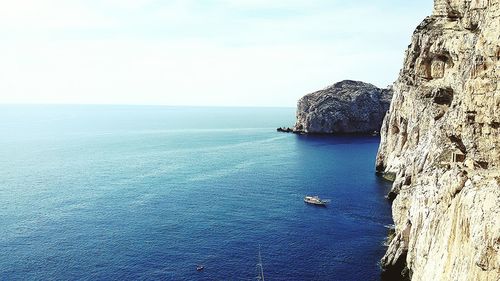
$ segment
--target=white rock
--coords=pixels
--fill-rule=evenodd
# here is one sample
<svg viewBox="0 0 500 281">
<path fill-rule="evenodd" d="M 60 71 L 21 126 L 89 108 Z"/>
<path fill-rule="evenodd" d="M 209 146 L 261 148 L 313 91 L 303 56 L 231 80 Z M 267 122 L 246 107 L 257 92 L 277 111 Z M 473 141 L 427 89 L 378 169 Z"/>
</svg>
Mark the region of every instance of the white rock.
<svg viewBox="0 0 500 281">
<path fill-rule="evenodd" d="M 413 35 L 400 75 L 394 86 L 394 93 L 389 112 L 384 121 L 381 132 L 381 143 L 377 157 L 377 171 L 397 174 L 393 191 L 397 196 L 393 203 L 393 215 L 396 233 L 381 264 L 387 271 L 403 269 L 395 267 L 394 261 L 406 260 L 406 273 L 414 280 L 487 280 L 500 281 L 500 51 L 500 0 L 436 0 L 434 13 L 420 24 Z"/>
</svg>

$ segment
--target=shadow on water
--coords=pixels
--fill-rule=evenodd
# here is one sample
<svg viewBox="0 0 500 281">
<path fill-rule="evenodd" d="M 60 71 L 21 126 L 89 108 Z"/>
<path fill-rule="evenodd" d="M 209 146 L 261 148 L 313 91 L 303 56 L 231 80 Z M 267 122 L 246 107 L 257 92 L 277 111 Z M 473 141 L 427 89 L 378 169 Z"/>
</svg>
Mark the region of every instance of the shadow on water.
<svg viewBox="0 0 500 281">
<path fill-rule="evenodd" d="M 314 143 L 323 144 L 327 143 L 342 144 L 351 144 L 372 143 L 380 143 L 380 137 L 376 136 L 371 136 L 349 135 L 338 135 L 318 134 L 308 135 L 294 134 L 298 140 L 306 141 L 310 143 Z"/>
<path fill-rule="evenodd" d="M 391 204 L 385 197 L 393 184 L 375 174 L 375 158 L 380 138 L 371 136 L 360 136 L 304 135 L 295 135 L 298 168 L 308 177 L 302 181 L 304 186 L 303 193 L 312 192 L 334 200 L 329 207 L 335 217 L 331 219 L 335 223 L 346 223 L 346 227 L 351 231 L 351 239 L 356 242 L 374 229 L 369 230 L 360 225 L 370 225 L 375 229 L 380 240 L 376 243 L 382 245 L 388 233 L 387 227 L 392 224 L 391 211 Z M 382 246 L 366 257 L 377 265 L 385 251 L 385 247 Z M 314 178 L 314 186 L 307 185 Z M 348 250 L 345 254 L 350 255 L 356 254 Z M 386 278 L 394 278 L 393 274 Z M 338 234 L 334 236 L 342 239 Z"/>
</svg>

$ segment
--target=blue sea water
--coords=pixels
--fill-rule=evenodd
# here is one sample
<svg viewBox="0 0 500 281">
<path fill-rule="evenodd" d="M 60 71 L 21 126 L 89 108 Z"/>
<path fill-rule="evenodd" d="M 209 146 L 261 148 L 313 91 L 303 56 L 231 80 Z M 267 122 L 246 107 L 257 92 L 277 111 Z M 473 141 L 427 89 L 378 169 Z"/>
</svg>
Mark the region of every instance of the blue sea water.
<svg viewBox="0 0 500 281">
<path fill-rule="evenodd" d="M 343 137 L 303 136 L 276 132 L 275 127 L 294 124 L 294 108 L 215 108 L 140 106 L 74 106 L 4 105 L 0 110 L 0 280 L 255 280 L 259 243 L 266 280 L 378 280 L 380 272 L 378 262 L 384 252 L 383 242 L 387 232 L 386 225 L 391 223 L 390 206 L 384 197 L 389 185 L 374 175 L 374 160 L 379 141 L 378 137 Z M 316 194 L 332 200 L 327 208 L 306 205 L 302 198 L 308 194 Z M 196 264 L 205 264 L 205 271 L 196 272 Z"/>
</svg>

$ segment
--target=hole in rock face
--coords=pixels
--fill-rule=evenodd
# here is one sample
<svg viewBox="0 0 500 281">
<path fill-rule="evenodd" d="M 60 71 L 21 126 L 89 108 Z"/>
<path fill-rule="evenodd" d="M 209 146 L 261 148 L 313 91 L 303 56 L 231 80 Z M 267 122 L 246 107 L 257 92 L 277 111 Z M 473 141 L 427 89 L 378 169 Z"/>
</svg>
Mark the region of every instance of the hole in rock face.
<svg viewBox="0 0 500 281">
<path fill-rule="evenodd" d="M 438 60 L 443 62 L 447 64 L 451 63 L 452 61 L 451 55 L 450 55 L 449 51 L 445 50 L 440 50 L 439 53 L 435 54 L 434 60 Z"/>
<path fill-rule="evenodd" d="M 473 31 L 473 32 L 478 30 L 478 25 L 479 27 L 478 23 L 472 23 L 468 26 L 470 27 L 467 27 L 468 30 Z"/>
<path fill-rule="evenodd" d="M 436 121 L 442 118 L 446 112 L 447 111 L 441 110 L 434 116 L 434 120 L 436 120 Z"/>
<path fill-rule="evenodd" d="M 445 105 L 450 106 L 453 100 L 453 89 L 449 88 L 441 88 L 437 89 L 433 95 L 433 102 L 440 105 Z"/>
<path fill-rule="evenodd" d="M 477 113 L 476 111 L 466 111 L 466 120 L 468 124 L 471 124 L 475 122 L 475 117 Z"/>
<path fill-rule="evenodd" d="M 397 196 L 397 193 L 393 192 L 395 191 L 390 191 L 387 195 L 387 199 L 392 203 Z"/>
<path fill-rule="evenodd" d="M 458 19 L 462 18 L 462 14 L 458 11 L 454 9 L 450 9 L 449 11 L 448 9 L 447 16 L 448 18 L 453 21 L 460 20 Z"/>
<path fill-rule="evenodd" d="M 485 161 L 477 161 L 478 166 L 482 168 L 483 169 L 487 169 L 489 165 L 489 163 Z"/>
<path fill-rule="evenodd" d="M 399 127 L 395 125 L 393 125 L 391 131 L 392 134 L 398 134 L 400 131 Z"/>
<path fill-rule="evenodd" d="M 452 162 L 456 162 L 454 163 L 460 162 L 464 162 L 465 160 L 465 155 L 461 153 L 453 152 L 452 153 Z"/>
<path fill-rule="evenodd" d="M 459 136 L 454 135 L 450 135 L 452 136 L 449 136 L 450 141 L 455 144 L 460 151 L 464 154 L 466 154 L 466 148 L 462 140 Z"/>
<path fill-rule="evenodd" d="M 412 177 L 410 176 L 406 176 L 404 183 L 404 185 L 410 185 L 412 181 Z"/>
<path fill-rule="evenodd" d="M 453 100 L 454 92 L 452 88 L 448 87 L 444 88 L 440 88 L 434 89 L 430 92 L 429 92 L 423 97 L 428 98 L 432 98 L 433 103 L 440 105 L 445 105 L 449 107 L 451 104 Z"/>
<path fill-rule="evenodd" d="M 379 173 L 384 171 L 385 167 L 385 166 L 383 162 L 384 161 L 379 161 L 381 162 L 377 163 L 376 168 L 376 172 L 380 172 Z"/>
</svg>

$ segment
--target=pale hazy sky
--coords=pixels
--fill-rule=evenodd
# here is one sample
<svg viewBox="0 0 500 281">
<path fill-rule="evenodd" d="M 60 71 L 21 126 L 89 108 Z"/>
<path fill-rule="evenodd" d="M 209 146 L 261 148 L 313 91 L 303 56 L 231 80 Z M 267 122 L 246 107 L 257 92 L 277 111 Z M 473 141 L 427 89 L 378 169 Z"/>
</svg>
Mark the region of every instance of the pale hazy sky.
<svg viewBox="0 0 500 281">
<path fill-rule="evenodd" d="M 0 0 L 0 103 L 58 103 L 190 105 L 295 106 L 297 99 L 306 94 L 343 79 L 363 80 L 384 88 L 396 79 L 414 28 L 432 11 L 433 0 L 341 0 L 188 0 L 182 1 L 134 0 Z"/>
</svg>

